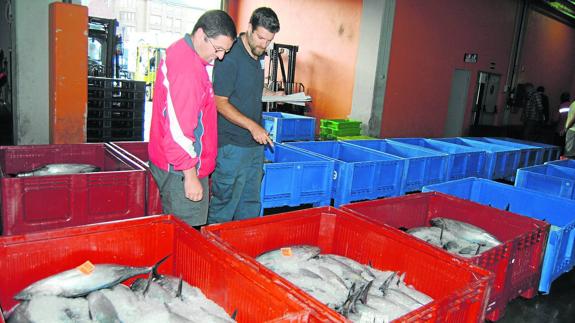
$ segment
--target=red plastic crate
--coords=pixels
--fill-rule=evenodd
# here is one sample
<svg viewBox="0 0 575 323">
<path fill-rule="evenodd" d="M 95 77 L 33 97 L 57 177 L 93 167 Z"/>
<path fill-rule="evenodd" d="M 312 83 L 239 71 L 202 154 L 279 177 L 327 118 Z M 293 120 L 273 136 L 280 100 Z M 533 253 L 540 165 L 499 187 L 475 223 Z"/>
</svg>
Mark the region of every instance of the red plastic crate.
<svg viewBox="0 0 575 323">
<path fill-rule="evenodd" d="M 494 273 L 495 278 L 488 304 L 486 318 L 492 321 L 499 319 L 504 313 L 505 307 L 510 300 L 520 295 L 531 297 L 535 295 L 539 282 L 543 257 L 549 228 L 549 223 L 511 213 L 439 193 L 420 193 L 407 196 L 349 204 L 342 207 L 344 210 L 352 212 L 372 222 L 396 228 L 409 228 L 424 226 L 431 226 L 429 220 L 435 217 L 444 217 L 466 222 L 484 229 L 504 243 L 472 258 L 461 257 L 447 252 L 438 247 L 435 248 L 460 260 L 477 265 Z M 418 239 L 402 232 L 405 235 L 413 239 Z"/>
<path fill-rule="evenodd" d="M 156 183 L 149 169 L 148 142 L 134 142 L 126 141 L 124 142 L 114 142 L 110 144 L 121 149 L 122 153 L 127 155 L 144 167 L 147 171 L 146 182 L 146 206 L 148 215 L 162 214 L 163 213 L 160 193 Z"/>
<path fill-rule="evenodd" d="M 288 281 L 257 262 L 254 258 L 265 252 L 289 245 L 306 244 L 320 247 L 322 252 L 345 256 L 364 264 L 370 263 L 376 269 L 406 272 L 406 283 L 434 298 L 434 301 L 396 320 L 398 322 L 477 322 L 483 320 L 493 274 L 485 270 L 447 255 L 424 243 L 406 237 L 403 233 L 371 223 L 344 211 L 330 207 L 320 207 L 270 216 L 207 226 L 202 228 L 202 232 L 216 243 L 243 261 L 252 264 L 263 274 L 269 277 L 315 309 L 310 315 L 310 322 L 346 322 L 345 318 Z"/>
<path fill-rule="evenodd" d="M 26 235 L 0 238 L 0 287 L 0 303 L 5 310 L 9 309 L 17 303 L 11 298 L 22 289 L 40 279 L 77 266 L 88 260 L 94 263 L 114 263 L 135 266 L 149 266 L 167 255 L 171 255 L 159 268 L 159 272 L 182 278 L 187 282 L 201 289 L 206 296 L 221 306 L 229 313 L 238 310 L 236 319 L 240 322 L 307 322 L 309 311 L 306 305 L 291 296 L 257 271 L 220 249 L 196 231 L 175 217 L 163 215 L 56 230 Z"/>
<path fill-rule="evenodd" d="M 2 228 L 3 235 L 12 235 L 99 222 L 123 219 L 145 215 L 145 171 L 142 167 L 130 160 L 111 147 L 105 144 L 65 144 L 57 145 L 0 146 L 0 181 Z M 87 163 L 100 167 L 100 172 L 80 174 L 28 177 L 18 178 L 9 175 L 32 170 L 49 163 Z"/>
</svg>

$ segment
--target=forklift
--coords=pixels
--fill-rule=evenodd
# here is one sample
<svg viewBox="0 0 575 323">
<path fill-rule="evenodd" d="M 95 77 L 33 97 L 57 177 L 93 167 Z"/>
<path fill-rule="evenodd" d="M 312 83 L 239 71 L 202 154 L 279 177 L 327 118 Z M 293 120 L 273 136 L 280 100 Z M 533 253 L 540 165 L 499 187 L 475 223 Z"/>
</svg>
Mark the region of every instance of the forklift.
<svg viewBox="0 0 575 323">
<path fill-rule="evenodd" d="M 153 90 L 156 77 L 156 70 L 160 61 L 165 55 L 165 48 L 145 44 L 137 46 L 136 59 L 136 69 L 134 77 L 135 80 L 146 82 L 146 97 L 148 101 L 152 101 L 153 95 Z"/>
<path fill-rule="evenodd" d="M 295 74 L 296 58 L 299 47 L 295 45 L 291 45 L 275 43 L 274 44 L 269 53 L 270 61 L 268 72 L 269 77 L 267 87 L 268 88 L 273 91 L 282 91 L 287 95 L 300 92 L 305 92 L 304 84 L 295 82 Z M 266 103 L 264 109 L 267 111 L 285 112 L 294 114 L 303 115 L 309 110 L 308 106 L 301 106 L 289 104 Z M 286 67 L 282 56 L 285 52 L 288 58 Z M 278 67 L 281 74 L 281 82 L 278 78 Z"/>
<path fill-rule="evenodd" d="M 121 69 L 119 57 L 122 55 L 122 40 L 121 36 L 116 34 L 118 23 L 116 19 L 110 19 L 95 17 L 89 17 L 88 46 L 88 75 L 91 76 L 113 78 L 128 78 L 129 75 Z"/>
</svg>

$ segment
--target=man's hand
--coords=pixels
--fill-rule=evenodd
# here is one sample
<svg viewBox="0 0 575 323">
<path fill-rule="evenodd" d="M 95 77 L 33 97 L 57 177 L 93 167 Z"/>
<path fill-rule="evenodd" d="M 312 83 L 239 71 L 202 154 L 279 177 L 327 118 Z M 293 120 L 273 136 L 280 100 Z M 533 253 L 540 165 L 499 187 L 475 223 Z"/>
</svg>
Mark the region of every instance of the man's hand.
<svg viewBox="0 0 575 323">
<path fill-rule="evenodd" d="M 203 194 L 203 188 L 200 181 L 197 176 L 195 167 L 183 171 L 184 175 L 184 190 L 186 198 L 192 201 L 196 202 L 202 200 Z"/>
<path fill-rule="evenodd" d="M 248 129 L 252 135 L 253 139 L 260 144 L 264 145 L 268 144 L 273 147 L 274 146 L 273 142 L 269 136 L 268 132 L 262 127 L 255 123 Z"/>
</svg>

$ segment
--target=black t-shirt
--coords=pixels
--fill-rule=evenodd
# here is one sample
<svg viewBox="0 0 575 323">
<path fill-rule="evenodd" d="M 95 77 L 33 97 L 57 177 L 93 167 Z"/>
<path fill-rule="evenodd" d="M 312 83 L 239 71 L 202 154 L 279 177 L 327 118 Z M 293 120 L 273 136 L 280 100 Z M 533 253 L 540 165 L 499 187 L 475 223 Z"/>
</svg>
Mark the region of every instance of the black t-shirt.
<svg viewBox="0 0 575 323">
<path fill-rule="evenodd" d="M 245 47 L 241 39 L 242 33 L 237 40 L 228 54 L 227 53 L 222 61 L 216 60 L 213 72 L 213 81 L 214 93 L 219 96 L 228 97 L 231 104 L 239 110 L 242 114 L 260 124 L 262 117 L 262 104 L 261 100 L 264 81 L 264 57 L 262 56 L 257 60 L 252 58 Z M 232 123 L 226 119 L 220 114 L 218 114 L 218 146 L 223 146 L 229 144 L 240 146 L 255 146 L 259 145 L 252 137 L 249 131 Z"/>
</svg>

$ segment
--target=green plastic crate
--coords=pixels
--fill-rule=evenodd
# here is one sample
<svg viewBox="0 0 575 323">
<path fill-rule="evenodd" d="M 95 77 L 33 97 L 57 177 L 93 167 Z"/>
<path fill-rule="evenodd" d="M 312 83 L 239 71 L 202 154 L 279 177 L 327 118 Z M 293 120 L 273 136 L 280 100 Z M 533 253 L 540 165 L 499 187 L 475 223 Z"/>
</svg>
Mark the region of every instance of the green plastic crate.
<svg viewBox="0 0 575 323">
<path fill-rule="evenodd" d="M 320 134 L 330 135 L 335 136 L 351 136 L 360 135 L 361 133 L 361 129 L 359 128 L 349 128 L 337 129 L 326 127 L 320 127 Z"/>
<path fill-rule="evenodd" d="M 361 125 L 361 121 L 359 121 L 348 119 L 323 119 L 319 122 L 321 122 L 320 126 L 323 127 L 331 128 L 335 130 L 344 129 L 360 129 Z"/>
<path fill-rule="evenodd" d="M 358 136 L 339 136 L 335 138 L 338 140 L 375 140 L 380 138 L 378 138 L 368 136 L 360 135 L 356 135 Z"/>
<path fill-rule="evenodd" d="M 326 127 L 322 126 L 320 128 L 320 134 L 322 134 L 329 135 L 333 133 L 333 129 L 331 128 Z"/>
</svg>

